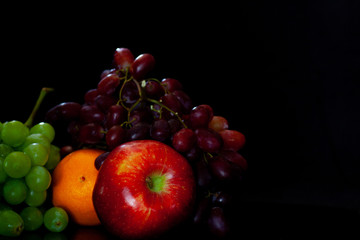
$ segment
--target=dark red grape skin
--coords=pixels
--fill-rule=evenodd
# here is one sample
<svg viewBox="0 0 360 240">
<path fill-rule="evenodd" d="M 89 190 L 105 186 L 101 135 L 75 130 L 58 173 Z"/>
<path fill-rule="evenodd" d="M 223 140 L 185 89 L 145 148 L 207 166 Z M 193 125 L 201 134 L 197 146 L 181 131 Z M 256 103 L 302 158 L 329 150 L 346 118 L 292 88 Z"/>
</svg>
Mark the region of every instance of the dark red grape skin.
<svg viewBox="0 0 360 240">
<path fill-rule="evenodd" d="M 213 178 L 209 171 L 207 164 L 203 161 L 197 161 L 195 164 L 195 171 L 196 179 L 198 187 L 203 188 L 204 188 L 208 187 L 211 183 Z"/>
<path fill-rule="evenodd" d="M 229 127 L 227 119 L 221 116 L 213 116 L 213 117 L 208 126 L 211 129 L 217 132 L 220 132 L 224 130 L 227 130 Z"/>
<path fill-rule="evenodd" d="M 209 228 L 211 233 L 220 238 L 224 238 L 228 235 L 230 228 L 229 230 L 229 225 L 225 217 L 223 209 L 219 207 L 213 207 L 210 211 L 210 213 L 208 223 Z"/>
<path fill-rule="evenodd" d="M 150 131 L 150 135 L 152 139 L 163 142 L 164 141 L 170 137 L 171 131 L 168 121 L 164 119 L 157 119 L 159 120 L 155 120 L 152 125 Z"/>
<path fill-rule="evenodd" d="M 220 156 L 216 156 L 216 157 L 210 159 L 209 162 L 209 167 L 213 175 L 220 180 L 229 180 L 233 177 L 233 170 L 231 165 L 230 164 L 224 157 Z"/>
<path fill-rule="evenodd" d="M 224 144 L 223 149 L 227 150 L 231 150 L 236 152 L 243 148 L 243 147 L 245 144 L 245 136 L 241 132 L 234 130 L 227 130 L 229 129 L 221 131 L 218 133 L 221 135 Z"/>
<path fill-rule="evenodd" d="M 210 129 L 196 129 L 195 132 L 197 139 L 197 143 L 200 149 L 201 149 L 206 152 L 212 153 L 216 153 L 219 152 L 222 146 L 222 140 L 219 134 L 215 132 Z"/>
<path fill-rule="evenodd" d="M 234 168 L 242 172 L 246 171 L 248 167 L 248 165 L 246 159 L 239 153 L 234 151 L 228 150 L 223 150 L 222 152 L 221 150 L 220 156 L 224 157 L 233 167 Z"/>
<path fill-rule="evenodd" d="M 177 80 L 172 78 L 165 78 L 161 81 L 162 83 L 162 84 L 166 90 L 166 91 L 171 92 L 173 92 L 177 90 L 182 90 L 182 88 L 183 88 L 181 83 Z"/>
<path fill-rule="evenodd" d="M 103 112 L 106 113 L 108 111 L 109 107 L 113 105 L 117 102 L 115 98 L 111 96 L 107 95 L 98 95 L 95 99 L 95 103 L 98 108 Z"/>
<path fill-rule="evenodd" d="M 124 69 L 129 68 L 134 61 L 134 57 L 132 53 L 129 49 L 125 48 L 117 48 L 115 51 L 113 58 L 115 67 L 118 69 Z"/>
<path fill-rule="evenodd" d="M 205 197 L 201 198 L 196 207 L 196 210 L 193 219 L 193 223 L 197 225 L 201 224 L 208 218 L 210 205 L 210 200 L 208 197 Z"/>
<path fill-rule="evenodd" d="M 172 140 L 172 144 L 176 151 L 177 150 L 179 152 L 189 152 L 194 146 L 196 142 L 196 136 L 193 130 L 186 128 L 184 128 L 175 133 Z"/>
<path fill-rule="evenodd" d="M 160 98 L 160 102 L 169 108 L 176 113 L 182 114 L 181 113 L 182 107 L 180 102 L 179 101 L 176 96 L 170 93 L 171 94 L 166 94 Z M 173 115 L 172 113 L 169 115 Z"/>
<path fill-rule="evenodd" d="M 146 74 L 154 68 L 155 64 L 155 59 L 151 54 L 145 53 L 138 56 L 131 65 L 130 68 L 130 73 L 132 74 L 133 78 L 139 81 L 140 81 L 144 78 Z"/>
<path fill-rule="evenodd" d="M 116 104 L 109 107 L 107 114 L 106 113 L 105 127 L 108 129 L 115 125 L 119 125 L 123 123 L 126 119 L 127 115 L 127 110 L 120 105 L 116 105 Z"/>
<path fill-rule="evenodd" d="M 110 152 L 105 152 L 101 154 L 95 159 L 95 167 L 98 171 L 99 170 L 103 163 L 106 159 Z"/>
<path fill-rule="evenodd" d="M 158 82 L 154 81 L 148 81 L 146 84 L 145 88 L 145 92 L 147 97 L 155 99 L 159 99 L 165 92 L 162 86 Z"/>
<path fill-rule="evenodd" d="M 184 92 L 180 90 L 177 90 L 173 92 L 173 96 L 174 94 L 180 103 L 182 108 L 182 113 L 185 114 L 189 114 L 191 111 L 193 107 L 192 101 L 190 97 Z"/>
<path fill-rule="evenodd" d="M 126 130 L 124 129 L 119 125 L 114 125 L 108 130 L 105 137 L 106 143 L 111 151 L 113 149 L 122 143 L 126 140 Z"/>
<path fill-rule="evenodd" d="M 120 79 L 118 75 L 113 73 L 114 74 L 109 74 L 102 78 L 98 84 L 97 88 L 99 93 L 105 95 L 112 95 L 115 91 L 117 87 L 118 87 L 120 83 Z"/>
<path fill-rule="evenodd" d="M 104 120 L 105 116 L 104 114 L 97 106 L 93 105 L 84 105 L 81 107 L 80 114 L 80 120 L 85 123 L 97 123 L 101 124 Z"/>
<path fill-rule="evenodd" d="M 149 139 L 150 126 L 149 124 L 140 122 L 135 125 L 127 131 L 127 141 Z"/>
<path fill-rule="evenodd" d="M 101 125 L 93 123 L 88 123 L 88 124 L 81 126 L 79 130 L 79 141 L 86 144 L 96 144 L 101 141 L 104 136 L 103 129 Z"/>
<path fill-rule="evenodd" d="M 86 104 L 91 105 L 95 104 L 95 99 L 99 94 L 99 93 L 97 89 L 91 89 L 89 90 L 88 90 L 84 96 L 85 105 Z"/>
<path fill-rule="evenodd" d="M 200 105 L 193 108 L 190 113 L 190 117 L 189 120 L 192 128 L 194 129 L 203 128 L 208 128 L 208 125 L 211 120 L 213 116 L 212 110 L 209 110 L 212 108 L 206 107 L 209 105 Z"/>
</svg>

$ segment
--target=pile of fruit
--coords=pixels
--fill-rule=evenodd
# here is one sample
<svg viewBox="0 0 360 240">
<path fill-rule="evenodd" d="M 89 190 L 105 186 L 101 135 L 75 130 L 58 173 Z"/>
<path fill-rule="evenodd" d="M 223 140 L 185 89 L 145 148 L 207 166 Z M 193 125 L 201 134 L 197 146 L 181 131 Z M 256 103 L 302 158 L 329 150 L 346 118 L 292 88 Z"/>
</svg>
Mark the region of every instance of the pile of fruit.
<svg viewBox="0 0 360 240">
<path fill-rule="evenodd" d="M 205 228 L 218 237 L 224 237 L 228 234 L 230 225 L 227 217 L 232 196 L 231 190 L 241 181 L 247 168 L 247 162 L 240 153 L 245 143 L 245 137 L 241 132 L 230 129 L 227 119 L 214 113 L 212 107 L 206 104 L 194 105 L 190 97 L 186 94 L 180 81 L 173 78 L 165 78 L 161 80 L 149 76 L 155 65 L 155 59 L 151 54 L 145 53 L 135 58 L 128 48 L 117 48 L 114 54 L 113 68 L 104 70 L 96 87 L 85 93 L 83 103 L 65 102 L 56 105 L 47 112 L 45 122 L 28 129 L 26 125 L 16 122 L 4 123 L 0 128 L 3 143 L 0 144 L 0 184 L 6 182 L 2 187 L 4 199 L 16 208 L 24 202 L 34 209 L 46 199 L 46 191 L 51 185 L 52 193 L 52 209 L 61 210 L 77 224 L 91 226 L 102 224 L 111 233 L 124 239 L 145 238 L 160 235 L 182 222 L 186 220 Z M 44 221 L 40 210 L 26 210 L 22 219 L 41 219 L 41 223 L 32 223 L 28 228 L 25 220 L 25 229 L 38 227 L 44 222 L 47 227 L 45 212 Z M 18 186 L 19 196 L 10 198 L 7 192 L 9 181 Z M 54 128 L 57 135 L 58 148 L 50 143 L 54 138 Z M 10 125 L 14 125 L 17 132 L 9 136 Z M 64 227 L 67 223 L 63 218 L 60 225 Z M 65 198 L 65 192 L 70 194 Z M 35 200 L 37 205 L 31 205 Z M 53 181 L 50 185 L 52 175 Z"/>
<path fill-rule="evenodd" d="M 32 126 L 33 118 L 43 98 L 50 89 L 42 89 L 38 102 L 28 120 L 24 123 L 16 120 L 0 123 L 0 186 L 1 192 L 0 197 L 0 235 L 11 236 L 19 236 L 23 230 L 34 231 L 38 229 L 43 225 L 51 231 L 61 231 L 66 228 L 68 221 L 68 215 L 62 208 L 52 207 L 46 208 L 46 203 L 48 190 L 51 184 L 51 176 L 50 172 L 55 168 L 60 160 L 60 149 L 51 143 L 55 136 L 55 129 L 48 123 L 42 122 Z"/>
<path fill-rule="evenodd" d="M 113 149 L 122 144 L 136 140 L 150 139 L 164 143 L 174 149 L 187 159 L 194 172 L 196 183 L 196 210 L 193 217 L 195 224 L 208 225 L 214 234 L 222 236 L 228 232 L 228 225 L 224 211 L 231 198 L 231 185 L 236 185 L 247 168 L 247 162 L 239 152 L 245 144 L 245 137 L 241 132 L 229 129 L 227 118 L 215 115 L 211 106 L 205 104 L 199 105 L 194 105 L 190 97 L 186 94 L 180 81 L 173 78 L 165 78 L 161 80 L 149 76 L 155 65 L 155 59 L 151 54 L 145 53 L 135 58 L 130 50 L 125 48 L 117 48 L 114 54 L 114 69 L 103 70 L 97 87 L 86 92 L 83 103 L 65 102 L 59 104 L 48 111 L 46 120 L 54 125 L 59 132 L 67 132 L 67 145 L 62 148 L 63 155 L 76 149 L 87 148 L 102 149 L 106 152 L 96 160 L 96 168 L 100 169 L 102 162 Z"/>
</svg>

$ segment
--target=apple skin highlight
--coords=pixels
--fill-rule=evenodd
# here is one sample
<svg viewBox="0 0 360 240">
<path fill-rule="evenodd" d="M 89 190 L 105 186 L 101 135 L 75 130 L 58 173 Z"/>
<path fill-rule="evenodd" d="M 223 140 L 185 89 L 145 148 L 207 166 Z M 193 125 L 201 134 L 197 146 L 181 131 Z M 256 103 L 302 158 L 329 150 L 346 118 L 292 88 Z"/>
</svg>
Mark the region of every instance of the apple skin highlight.
<svg viewBox="0 0 360 240">
<path fill-rule="evenodd" d="M 112 151 L 104 162 L 100 169 L 93 193 L 93 200 L 96 211 L 101 222 L 111 233 L 124 239 L 134 239 L 147 238 L 157 236 L 167 231 L 185 219 L 191 213 L 195 197 L 195 182 L 192 168 L 183 156 L 170 147 L 160 142 L 149 140 L 139 140 L 126 143 L 117 147 Z"/>
</svg>

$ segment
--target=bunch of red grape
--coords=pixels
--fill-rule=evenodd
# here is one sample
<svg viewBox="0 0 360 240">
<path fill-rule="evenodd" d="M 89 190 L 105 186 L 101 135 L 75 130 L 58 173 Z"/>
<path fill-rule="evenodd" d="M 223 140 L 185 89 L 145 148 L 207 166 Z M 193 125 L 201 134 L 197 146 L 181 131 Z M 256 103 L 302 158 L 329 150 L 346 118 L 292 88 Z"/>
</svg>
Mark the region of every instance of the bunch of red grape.
<svg viewBox="0 0 360 240">
<path fill-rule="evenodd" d="M 200 105 L 194 106 L 191 99 L 184 91 L 181 82 L 172 78 L 165 78 L 161 80 L 147 76 L 155 64 L 155 58 L 150 54 L 146 53 L 134 58 L 132 52 L 126 48 L 117 48 L 114 54 L 114 68 L 103 72 L 97 87 L 88 91 L 84 97 L 84 103 L 66 102 L 57 105 L 47 112 L 46 120 L 56 128 L 58 132 L 67 132 L 68 144 L 62 148 L 63 155 L 81 147 L 90 147 L 99 148 L 110 151 L 122 143 L 134 140 L 151 139 L 163 142 L 171 146 L 188 159 L 194 170 L 197 180 L 198 198 L 197 209 L 194 215 L 194 223 L 209 226 L 212 233 L 222 237 L 229 231 L 224 211 L 229 203 L 231 195 L 225 188 L 230 184 L 236 184 L 242 177 L 244 172 L 247 168 L 247 163 L 239 151 L 244 146 L 245 138 L 241 132 L 229 129 L 228 122 L 224 117 L 215 115 L 210 105 Z M 106 152 L 95 163 L 98 169 L 106 156 Z"/>
</svg>

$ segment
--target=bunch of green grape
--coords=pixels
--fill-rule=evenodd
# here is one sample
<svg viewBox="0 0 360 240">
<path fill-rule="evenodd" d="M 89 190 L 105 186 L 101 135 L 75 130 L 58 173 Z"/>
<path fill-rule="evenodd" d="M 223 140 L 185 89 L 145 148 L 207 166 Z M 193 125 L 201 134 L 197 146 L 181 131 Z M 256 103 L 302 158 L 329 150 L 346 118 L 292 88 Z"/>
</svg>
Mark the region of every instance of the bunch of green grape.
<svg viewBox="0 0 360 240">
<path fill-rule="evenodd" d="M 30 127 L 17 120 L 13 120 L 4 123 L 0 123 L 0 235 L 9 236 L 18 236 L 24 231 L 34 231 L 38 229 L 43 225 L 51 231 L 58 232 L 64 230 L 68 223 L 68 217 L 66 212 L 62 209 L 51 206 L 44 209 L 48 194 L 47 195 L 51 182 L 51 172 L 56 166 L 60 160 L 60 149 L 51 143 L 55 136 L 55 129 L 48 123 L 42 122 Z"/>
</svg>

